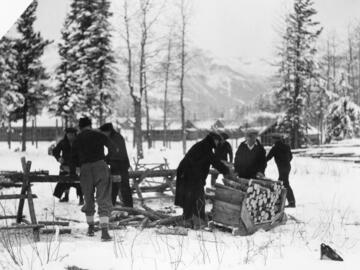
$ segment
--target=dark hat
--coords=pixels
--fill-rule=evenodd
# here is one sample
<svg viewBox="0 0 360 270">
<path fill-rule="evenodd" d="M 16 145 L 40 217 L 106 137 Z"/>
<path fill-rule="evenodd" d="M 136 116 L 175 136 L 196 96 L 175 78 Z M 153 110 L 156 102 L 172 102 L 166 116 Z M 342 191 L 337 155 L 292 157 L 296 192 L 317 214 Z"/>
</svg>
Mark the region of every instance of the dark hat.
<svg viewBox="0 0 360 270">
<path fill-rule="evenodd" d="M 114 129 L 112 123 L 106 123 L 102 125 L 99 129 L 104 132 L 111 131 L 115 130 Z"/>
<path fill-rule="evenodd" d="M 79 119 L 79 128 L 84 128 L 92 125 L 91 119 L 90 119 L 87 117 L 83 117 Z"/>
<path fill-rule="evenodd" d="M 220 134 L 223 139 L 223 140 L 227 140 L 229 137 L 229 135 L 227 133 L 224 132 L 220 133 Z"/>
<path fill-rule="evenodd" d="M 69 127 L 65 129 L 65 133 L 71 133 L 76 134 L 77 133 L 77 129 L 73 127 Z"/>
<path fill-rule="evenodd" d="M 222 139 L 222 137 L 219 133 L 215 132 L 211 132 L 207 135 L 210 137 L 214 140 L 218 140 L 221 141 Z"/>
<path fill-rule="evenodd" d="M 256 129 L 250 128 L 251 129 L 247 129 L 245 132 L 246 135 L 258 135 L 259 133 Z"/>
</svg>

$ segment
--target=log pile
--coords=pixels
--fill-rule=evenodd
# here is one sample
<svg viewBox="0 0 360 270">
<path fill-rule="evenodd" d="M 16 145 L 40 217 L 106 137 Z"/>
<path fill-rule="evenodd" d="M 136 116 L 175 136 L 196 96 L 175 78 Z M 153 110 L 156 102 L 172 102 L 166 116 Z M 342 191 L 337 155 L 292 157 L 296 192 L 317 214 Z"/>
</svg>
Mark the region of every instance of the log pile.
<svg viewBox="0 0 360 270">
<path fill-rule="evenodd" d="M 286 194 L 286 190 L 283 186 L 281 182 L 275 181 L 268 179 L 243 179 L 233 175 L 228 175 L 223 180 L 224 185 L 219 184 L 215 184 L 215 194 L 213 212 L 214 220 L 214 224 L 219 225 L 223 225 L 237 231 L 241 235 L 248 235 L 261 228 L 265 230 L 268 230 L 282 223 L 284 219 L 284 207 Z"/>
<path fill-rule="evenodd" d="M 270 222 L 280 210 L 280 202 L 279 200 L 281 195 L 282 187 L 281 181 L 278 183 L 274 183 L 272 189 L 263 187 L 259 184 L 251 184 L 247 189 L 246 207 L 254 221 L 255 225 L 256 224 L 267 222 Z"/>
<path fill-rule="evenodd" d="M 181 225 L 182 221 L 182 215 L 176 215 L 174 216 L 166 214 L 162 211 L 156 211 L 147 206 L 144 203 L 142 206 L 143 209 L 138 208 L 122 207 L 117 206 L 113 208 L 113 214 L 110 220 L 112 223 L 111 229 L 122 228 L 125 226 L 134 226 L 141 230 L 145 228 L 150 228 L 162 226 L 176 226 Z"/>
</svg>

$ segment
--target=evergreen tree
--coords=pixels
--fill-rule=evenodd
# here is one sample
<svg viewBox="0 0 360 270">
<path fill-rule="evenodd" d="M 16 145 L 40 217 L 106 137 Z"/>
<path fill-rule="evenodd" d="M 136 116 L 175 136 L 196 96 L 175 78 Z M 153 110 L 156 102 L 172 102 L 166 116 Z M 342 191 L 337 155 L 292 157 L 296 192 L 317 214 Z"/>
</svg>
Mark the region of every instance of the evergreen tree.
<svg viewBox="0 0 360 270">
<path fill-rule="evenodd" d="M 44 82 L 48 77 L 42 64 L 39 58 L 43 55 L 44 49 L 50 42 L 42 38 L 39 32 L 34 32 L 33 25 L 36 19 L 35 13 L 38 4 L 37 0 L 34 0 L 22 15 L 17 23 L 17 30 L 20 35 L 15 41 L 14 48 L 16 52 L 16 69 L 17 74 L 14 81 L 16 84 L 16 92 L 22 94 L 25 102 L 22 107 L 16 111 L 17 115 L 23 120 L 22 133 L 22 151 L 26 151 L 26 134 L 28 114 L 32 115 L 36 115 L 39 111 L 48 94 L 45 88 Z"/>
<path fill-rule="evenodd" d="M 60 48 L 65 56 L 63 57 L 62 66 L 59 71 L 60 75 L 66 78 L 66 84 L 69 89 L 69 94 L 63 100 L 69 99 L 75 101 L 70 105 L 77 104 L 76 114 L 87 114 L 90 116 L 98 118 L 100 125 L 104 120 L 105 116 L 109 113 L 111 102 L 111 92 L 114 80 L 113 65 L 114 61 L 111 43 L 110 24 L 108 20 L 111 15 L 110 10 L 110 2 L 107 0 L 73 0 L 70 13 L 68 17 L 68 31 L 63 31 L 63 47 Z M 64 76 L 64 69 L 71 73 Z"/>
<path fill-rule="evenodd" d="M 293 10 L 286 19 L 286 31 L 283 37 L 283 46 L 281 54 L 282 60 L 279 71 L 282 82 L 280 93 L 286 113 L 281 125 L 282 130 L 290 134 L 291 148 L 299 148 L 305 141 L 305 136 L 307 123 L 304 108 L 312 90 L 312 83 L 316 81 L 315 63 L 314 58 L 316 53 L 315 42 L 322 30 L 319 26 L 319 22 L 313 22 L 312 17 L 317 13 L 313 6 L 313 0 L 295 0 Z"/>
<path fill-rule="evenodd" d="M 111 99 L 113 91 L 114 77 L 115 74 L 113 69 L 113 65 L 115 62 L 111 45 L 111 32 L 110 34 L 111 27 L 109 19 L 112 14 L 109 10 L 110 8 L 110 2 L 107 0 L 98 0 L 99 2 L 97 7 L 98 11 L 94 24 L 88 29 L 89 33 L 89 40 L 91 44 L 86 50 L 89 60 L 89 72 L 91 75 L 91 80 L 94 86 L 87 94 L 86 99 L 86 103 L 93 116 L 99 118 L 99 124 L 103 123 L 106 115 L 110 114 Z"/>
<path fill-rule="evenodd" d="M 63 28 L 61 32 L 62 38 L 62 42 L 58 44 L 58 50 L 61 62 L 56 71 L 56 75 L 57 85 L 54 90 L 52 99 L 50 103 L 50 111 L 55 113 L 55 115 L 63 117 L 65 121 L 65 127 L 68 127 L 69 123 L 74 121 L 76 117 L 76 110 L 79 102 L 76 90 L 76 86 L 74 83 L 76 79 L 73 72 L 74 70 L 73 65 L 76 64 L 74 55 L 70 55 L 70 46 L 69 35 L 70 37 L 69 27 L 74 16 L 75 9 L 73 8 L 76 1 L 74 1 L 71 12 L 66 19 Z"/>
<path fill-rule="evenodd" d="M 10 116 L 16 109 L 23 106 L 23 94 L 16 92 L 17 86 L 15 79 L 16 75 L 16 52 L 13 48 L 14 44 L 14 41 L 5 37 L 0 40 L 0 123 L 7 121 L 8 123 L 11 121 Z"/>
</svg>

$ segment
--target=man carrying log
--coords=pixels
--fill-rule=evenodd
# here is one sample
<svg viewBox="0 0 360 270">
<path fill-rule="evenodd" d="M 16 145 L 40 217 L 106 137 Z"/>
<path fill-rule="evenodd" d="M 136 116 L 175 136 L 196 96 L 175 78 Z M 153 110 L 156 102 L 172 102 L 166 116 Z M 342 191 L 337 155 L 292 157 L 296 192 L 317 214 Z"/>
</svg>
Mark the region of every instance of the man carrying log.
<svg viewBox="0 0 360 270">
<path fill-rule="evenodd" d="M 263 178 L 266 166 L 266 151 L 257 138 L 258 132 L 253 129 L 249 129 L 246 133 L 246 140 L 242 143 L 240 145 L 237 150 L 235 157 L 234 167 L 236 172 L 240 178 L 253 179 L 259 178 Z"/>
<path fill-rule="evenodd" d="M 80 132 L 74 142 L 74 151 L 79 156 L 80 166 L 80 182 L 83 193 L 84 193 L 85 203 L 81 210 L 85 213 L 88 226 L 87 236 L 94 236 L 94 223 L 95 203 L 94 194 L 96 188 L 96 197 L 98 205 L 98 213 L 100 218 L 101 236 L 101 241 L 110 241 L 111 237 L 108 232 L 109 222 L 112 207 L 111 198 L 111 182 L 109 172 L 109 168 L 105 162 L 104 145 L 109 149 L 111 148 L 111 143 L 107 137 L 99 131 L 96 131 L 91 128 L 91 119 L 84 117 L 79 120 Z"/>
<path fill-rule="evenodd" d="M 222 138 L 221 142 L 219 144 L 216 148 L 215 151 L 215 156 L 220 160 L 232 163 L 233 161 L 233 153 L 232 148 L 230 144 L 227 140 L 229 137 L 227 133 L 224 132 L 220 134 Z M 211 185 L 214 186 L 218 177 L 218 174 L 212 174 L 211 177 Z"/>
<path fill-rule="evenodd" d="M 52 149 L 52 154 L 60 164 L 60 170 L 59 175 L 63 176 L 71 174 L 73 175 L 76 174 L 76 168 L 79 167 L 79 161 L 77 157 L 73 158 L 73 143 L 76 137 L 77 129 L 70 127 L 65 129 L 65 135 L 63 139 L 59 141 L 59 143 Z M 81 189 L 80 184 L 76 183 L 63 183 L 59 182 L 56 186 L 53 195 L 61 200 L 60 202 L 69 202 L 69 191 L 70 187 L 76 188 L 76 192 L 79 199 L 79 205 L 84 205 L 83 195 Z M 63 198 L 61 198 L 63 193 L 65 194 Z"/>
<path fill-rule="evenodd" d="M 211 132 L 201 141 L 192 146 L 180 163 L 177 169 L 176 191 L 175 198 L 175 204 L 183 208 L 183 218 L 185 227 L 193 227 L 196 229 L 206 226 L 207 219 L 205 215 L 205 203 L 204 188 L 209 171 L 211 165 L 217 169 L 221 174 L 228 174 L 229 170 L 227 166 L 220 161 L 215 155 L 213 151 L 220 142 L 222 138 L 218 133 Z"/>
<path fill-rule="evenodd" d="M 115 176 L 119 175 L 121 178 L 121 183 L 113 182 L 112 185 L 112 202 L 115 207 L 116 200 L 120 189 L 121 195 L 121 199 L 125 207 L 133 207 L 133 202 L 131 189 L 129 183 L 129 172 L 130 164 L 124 139 L 122 135 L 114 130 L 112 123 L 106 123 L 99 128 L 113 143 L 113 147 L 109 148 L 108 156 L 107 154 L 106 158 L 106 162 L 110 165 L 111 176 Z"/>
<path fill-rule="evenodd" d="M 292 159 L 292 155 L 291 150 L 289 145 L 285 143 L 284 136 L 283 134 L 271 134 L 275 141 L 275 143 L 271 149 L 267 156 L 267 161 L 271 160 L 274 157 L 278 170 L 279 174 L 279 179 L 287 190 L 287 195 L 286 195 L 288 203 L 286 207 L 290 207 L 294 208 L 296 204 L 295 203 L 295 199 L 292 188 L 289 183 L 289 175 L 291 168 L 290 163 Z"/>
</svg>

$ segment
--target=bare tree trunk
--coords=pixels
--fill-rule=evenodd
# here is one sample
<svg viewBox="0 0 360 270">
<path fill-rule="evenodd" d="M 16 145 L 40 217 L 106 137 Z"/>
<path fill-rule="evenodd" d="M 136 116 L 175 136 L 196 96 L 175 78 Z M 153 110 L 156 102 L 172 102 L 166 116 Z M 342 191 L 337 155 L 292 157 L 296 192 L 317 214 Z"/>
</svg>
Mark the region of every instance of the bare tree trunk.
<svg viewBox="0 0 360 270">
<path fill-rule="evenodd" d="M 127 55 L 128 53 L 127 66 L 127 81 L 131 96 L 133 100 L 135 124 L 134 125 L 134 142 L 137 148 L 137 155 L 138 159 L 143 158 L 142 139 L 141 119 L 142 117 L 141 110 L 141 106 L 142 92 L 140 89 L 140 94 L 138 97 L 135 93 L 134 84 L 132 76 L 132 70 L 133 66 L 132 59 L 132 48 L 130 40 L 130 30 L 128 12 L 128 1 L 124 1 L 124 9 L 125 13 L 124 18 L 126 37 Z M 140 77 L 142 81 L 142 76 L 140 76 Z"/>
<path fill-rule="evenodd" d="M 336 73 L 337 69 L 336 64 L 337 64 L 336 53 L 336 48 L 335 37 L 333 37 L 333 42 L 332 46 L 333 51 L 333 55 L 332 59 L 333 59 L 332 63 L 333 73 L 333 92 L 337 93 L 336 84 Z"/>
<path fill-rule="evenodd" d="M 32 121 L 31 136 L 31 144 L 34 145 L 35 136 L 34 132 L 35 134 L 35 122 L 33 119 Z"/>
<path fill-rule="evenodd" d="M 149 109 L 148 92 L 148 88 L 146 84 L 146 73 L 144 73 L 144 83 L 145 87 L 144 92 L 145 103 L 146 121 L 146 137 L 148 145 L 148 149 L 150 149 L 152 146 L 152 144 L 150 132 L 150 122 Z"/>
<path fill-rule="evenodd" d="M 163 146 L 166 147 L 167 141 L 167 105 L 168 99 L 167 101 L 168 89 L 169 75 L 171 62 L 171 58 L 172 40 L 170 36 L 168 40 L 167 54 L 167 58 L 165 66 L 165 79 L 164 98 L 164 105 L 163 109 L 164 113 L 163 124 L 163 132 L 164 130 L 163 137 Z M 170 35 L 172 34 L 170 33 L 169 33 Z"/>
<path fill-rule="evenodd" d="M 144 156 L 143 156 L 142 137 L 142 129 L 141 127 L 142 123 L 141 105 L 141 101 L 139 100 L 134 100 L 134 105 L 135 123 L 134 132 L 136 145 L 137 149 L 137 157 L 138 159 L 142 159 Z"/>
<path fill-rule="evenodd" d="M 22 151 L 24 152 L 26 151 L 26 147 L 27 131 L 27 112 L 28 108 L 27 101 L 25 98 L 23 109 L 22 116 L 23 123 L 22 128 Z"/>
<path fill-rule="evenodd" d="M 37 118 L 36 115 L 34 120 L 35 134 L 35 145 L 37 150 L 38 148 L 38 143 L 39 139 L 38 134 L 39 133 L 38 130 L 37 122 Z"/>
<path fill-rule="evenodd" d="M 360 105 L 360 34 L 359 32 L 358 49 L 358 89 L 357 100 L 357 104 Z M 360 33 L 360 28 L 359 31 Z"/>
<path fill-rule="evenodd" d="M 11 149 L 12 135 L 11 137 L 12 132 L 11 119 L 11 114 L 9 114 L 8 119 L 8 148 Z"/>
<path fill-rule="evenodd" d="M 185 111 L 184 98 L 184 94 L 185 88 L 184 90 L 185 68 L 185 60 L 186 56 L 185 47 L 185 40 L 187 21 L 187 16 L 185 12 L 185 1 L 181 0 L 181 55 L 180 53 L 181 61 L 181 65 L 180 86 L 180 99 L 181 121 L 182 143 L 183 149 L 183 153 L 185 156 L 186 150 L 186 139 L 185 120 Z"/>
<path fill-rule="evenodd" d="M 68 128 L 69 124 L 69 120 L 68 116 L 65 116 L 64 119 L 65 125 L 65 129 Z"/>
<path fill-rule="evenodd" d="M 348 39 L 349 51 L 348 68 L 348 81 L 352 88 L 352 93 L 348 93 L 348 95 L 352 97 L 355 101 L 355 94 L 354 89 L 355 85 L 354 80 L 354 71 L 353 60 L 354 62 L 353 55 L 353 47 L 350 32 L 349 35 Z"/>
</svg>

